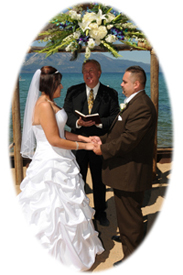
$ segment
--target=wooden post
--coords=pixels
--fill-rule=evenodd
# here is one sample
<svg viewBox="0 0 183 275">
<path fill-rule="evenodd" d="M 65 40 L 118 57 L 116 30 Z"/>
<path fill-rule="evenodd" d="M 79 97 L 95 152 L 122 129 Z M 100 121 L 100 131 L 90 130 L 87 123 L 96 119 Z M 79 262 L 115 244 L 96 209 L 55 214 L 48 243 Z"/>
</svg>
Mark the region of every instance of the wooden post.
<svg viewBox="0 0 183 275">
<path fill-rule="evenodd" d="M 159 63 L 156 55 L 153 49 L 151 51 L 151 88 L 151 98 L 153 103 L 154 103 L 157 114 L 157 120 L 158 118 L 158 111 L 159 93 Z M 156 128 L 154 146 L 153 163 L 153 178 L 154 180 L 156 176 L 156 172 L 157 154 L 157 122 L 156 124 Z"/>
<path fill-rule="evenodd" d="M 23 179 L 23 162 L 22 158 L 20 154 L 21 140 L 21 123 L 20 112 L 19 93 L 19 79 L 18 79 L 16 84 L 13 97 L 12 108 L 12 112 L 13 130 L 13 141 L 15 145 L 14 148 L 14 161 L 15 173 L 15 177 L 16 185 L 20 184 Z"/>
</svg>

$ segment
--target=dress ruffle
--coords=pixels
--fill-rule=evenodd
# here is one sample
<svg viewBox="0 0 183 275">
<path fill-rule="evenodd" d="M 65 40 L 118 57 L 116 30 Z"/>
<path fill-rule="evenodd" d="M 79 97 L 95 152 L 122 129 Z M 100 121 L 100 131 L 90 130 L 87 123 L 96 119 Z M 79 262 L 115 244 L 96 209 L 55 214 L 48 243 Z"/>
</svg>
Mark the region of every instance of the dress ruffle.
<svg viewBox="0 0 183 275">
<path fill-rule="evenodd" d="M 48 249 L 49 253 L 66 265 L 82 271 L 89 269 L 95 261 L 95 255 L 104 252 L 98 237 L 98 233 L 94 229 L 92 219 L 95 211 L 89 206 L 89 201 L 84 192 L 84 183 L 77 167 L 72 159 L 68 160 L 58 161 L 54 159 L 40 162 L 32 162 L 27 172 L 27 176 L 20 185 L 22 192 L 19 196 L 19 202 L 20 202 L 27 221 L 31 226 L 35 235 L 40 241 L 43 246 Z"/>
<path fill-rule="evenodd" d="M 94 263 L 96 254 L 101 254 L 104 250 L 93 225 L 92 218 L 95 212 L 89 205 L 89 200 L 84 191 L 84 182 L 79 171 L 79 167 L 71 151 L 51 147 L 49 143 L 40 141 L 38 144 L 34 157 L 27 170 L 25 179 L 21 183 L 20 188 L 22 192 L 18 196 L 18 200 L 21 205 L 27 221 L 32 228 L 35 235 L 50 254 L 67 266 L 79 271 L 84 271 L 89 269 Z"/>
</svg>

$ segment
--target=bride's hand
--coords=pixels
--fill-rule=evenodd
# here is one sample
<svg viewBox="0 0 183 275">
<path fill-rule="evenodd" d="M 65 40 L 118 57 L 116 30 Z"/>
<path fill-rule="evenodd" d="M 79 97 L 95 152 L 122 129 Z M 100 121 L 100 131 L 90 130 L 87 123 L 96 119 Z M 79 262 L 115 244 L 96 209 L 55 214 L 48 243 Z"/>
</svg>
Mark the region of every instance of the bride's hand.
<svg viewBox="0 0 183 275">
<path fill-rule="evenodd" d="M 94 144 L 92 143 L 86 143 L 85 146 L 85 150 L 93 150 L 94 148 Z"/>
<path fill-rule="evenodd" d="M 80 136 L 79 135 L 79 139 L 83 142 L 87 143 L 91 143 L 92 142 L 90 137 Z"/>
</svg>

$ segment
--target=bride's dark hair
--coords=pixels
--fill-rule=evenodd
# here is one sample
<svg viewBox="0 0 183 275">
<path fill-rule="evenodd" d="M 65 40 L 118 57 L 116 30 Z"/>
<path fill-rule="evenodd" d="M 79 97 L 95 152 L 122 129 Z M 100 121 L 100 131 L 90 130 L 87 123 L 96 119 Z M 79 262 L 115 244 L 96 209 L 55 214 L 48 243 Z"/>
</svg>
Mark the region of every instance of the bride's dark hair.
<svg viewBox="0 0 183 275">
<path fill-rule="evenodd" d="M 49 96 L 52 101 L 53 99 L 53 95 L 60 83 L 62 78 L 62 74 L 55 69 L 54 67 L 50 66 L 45 66 L 41 68 L 40 83 L 39 91 L 43 92 Z"/>
</svg>

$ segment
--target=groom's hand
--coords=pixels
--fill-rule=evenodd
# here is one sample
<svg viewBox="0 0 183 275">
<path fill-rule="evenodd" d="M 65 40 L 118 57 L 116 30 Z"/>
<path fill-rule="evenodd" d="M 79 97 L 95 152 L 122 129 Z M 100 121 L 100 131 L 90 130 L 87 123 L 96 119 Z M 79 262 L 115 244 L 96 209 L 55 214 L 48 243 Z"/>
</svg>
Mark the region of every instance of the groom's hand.
<svg viewBox="0 0 183 275">
<path fill-rule="evenodd" d="M 101 145 L 102 143 L 101 139 L 97 136 L 90 136 L 91 141 L 95 144 Z"/>
<path fill-rule="evenodd" d="M 102 155 L 102 153 L 101 149 L 100 144 L 98 144 L 94 143 L 94 145 L 93 152 L 97 155 Z"/>
</svg>

